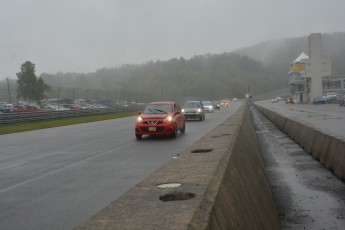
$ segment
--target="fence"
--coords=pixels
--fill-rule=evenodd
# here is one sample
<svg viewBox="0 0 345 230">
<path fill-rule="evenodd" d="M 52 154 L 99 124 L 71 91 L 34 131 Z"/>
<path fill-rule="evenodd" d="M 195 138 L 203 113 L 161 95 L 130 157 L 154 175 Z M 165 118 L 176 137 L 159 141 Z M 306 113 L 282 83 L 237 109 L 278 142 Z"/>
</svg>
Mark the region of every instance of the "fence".
<svg viewBox="0 0 345 230">
<path fill-rule="evenodd" d="M 106 109 L 92 109 L 76 110 L 54 111 L 32 112 L 9 113 L 0 114 L 0 124 L 7 124 L 25 122 L 31 121 L 44 120 L 58 118 L 75 117 L 91 115 L 99 114 L 114 113 L 123 112 L 138 111 L 142 109 L 142 106 L 133 106 L 131 107 L 108 108 Z"/>
<path fill-rule="evenodd" d="M 170 93 L 167 89 L 156 89 L 149 93 L 137 92 L 122 90 L 99 89 L 81 88 L 74 88 L 56 87 L 52 87 L 50 91 L 46 93 L 46 99 L 65 100 L 73 101 L 79 99 L 81 99 L 90 103 L 103 103 L 107 101 L 126 101 L 129 103 L 133 102 L 146 103 L 154 101 L 163 101 L 167 100 L 171 101 L 175 101 L 181 105 L 183 105 L 186 100 L 190 100 L 190 98 L 201 100 L 211 100 L 208 98 L 203 98 L 192 96 L 183 96 Z M 0 102 L 5 102 L 15 104 L 19 103 L 20 99 L 18 100 L 16 96 L 17 94 L 17 85 L 13 83 L 8 87 L 4 85 L 0 85 Z"/>
</svg>

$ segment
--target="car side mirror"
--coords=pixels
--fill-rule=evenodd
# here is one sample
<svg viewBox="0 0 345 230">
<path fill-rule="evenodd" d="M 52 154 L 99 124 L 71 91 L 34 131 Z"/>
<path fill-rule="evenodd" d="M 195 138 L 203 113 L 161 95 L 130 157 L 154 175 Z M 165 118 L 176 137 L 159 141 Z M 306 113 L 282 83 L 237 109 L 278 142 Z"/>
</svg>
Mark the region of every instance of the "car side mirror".
<svg viewBox="0 0 345 230">
<path fill-rule="evenodd" d="M 142 111 L 140 111 L 139 110 L 138 115 L 141 115 L 142 113 Z"/>
</svg>

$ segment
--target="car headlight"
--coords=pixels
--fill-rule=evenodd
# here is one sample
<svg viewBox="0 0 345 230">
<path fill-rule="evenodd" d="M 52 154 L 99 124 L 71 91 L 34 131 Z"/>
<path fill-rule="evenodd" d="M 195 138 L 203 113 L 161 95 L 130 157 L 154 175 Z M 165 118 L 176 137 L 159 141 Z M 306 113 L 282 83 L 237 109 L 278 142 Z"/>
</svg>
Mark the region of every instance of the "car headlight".
<svg viewBox="0 0 345 230">
<path fill-rule="evenodd" d="M 203 111 L 199 108 L 197 111 L 199 113 Z"/>
<path fill-rule="evenodd" d="M 143 120 L 141 116 L 138 116 L 137 118 L 137 122 L 142 122 Z"/>
<path fill-rule="evenodd" d="M 172 116 L 167 116 L 164 120 L 164 122 L 171 122 L 172 120 Z"/>
<path fill-rule="evenodd" d="M 184 113 L 186 111 L 183 109 L 181 109 L 181 112 Z"/>
</svg>

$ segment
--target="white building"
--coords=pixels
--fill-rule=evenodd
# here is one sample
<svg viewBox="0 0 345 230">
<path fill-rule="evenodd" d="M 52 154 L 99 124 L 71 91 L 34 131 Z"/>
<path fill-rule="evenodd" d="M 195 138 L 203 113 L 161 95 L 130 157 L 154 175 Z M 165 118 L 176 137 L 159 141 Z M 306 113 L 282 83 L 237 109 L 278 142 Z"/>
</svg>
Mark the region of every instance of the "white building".
<svg viewBox="0 0 345 230">
<path fill-rule="evenodd" d="M 329 58 L 321 58 L 321 33 L 311 34 L 309 37 L 309 55 L 302 53 L 292 62 L 290 64 L 289 73 L 288 71 L 289 79 L 289 83 L 291 91 L 294 95 L 294 103 L 311 102 L 316 96 L 321 96 L 327 93 L 333 93 L 341 94 L 345 92 L 345 77 L 339 77 L 331 76 L 331 62 Z"/>
</svg>

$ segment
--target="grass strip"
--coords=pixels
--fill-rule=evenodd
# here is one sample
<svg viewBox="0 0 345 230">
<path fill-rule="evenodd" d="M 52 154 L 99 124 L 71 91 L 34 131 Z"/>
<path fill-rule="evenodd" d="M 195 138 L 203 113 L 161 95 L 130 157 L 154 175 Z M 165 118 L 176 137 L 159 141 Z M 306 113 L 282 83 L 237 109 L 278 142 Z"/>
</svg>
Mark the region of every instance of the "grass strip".
<svg viewBox="0 0 345 230">
<path fill-rule="evenodd" d="M 64 118 L 60 118 L 45 120 L 26 122 L 10 124 L 0 125 L 0 135 L 27 131 L 63 126 L 92 122 L 104 120 L 115 119 L 125 117 L 133 116 L 137 115 L 137 112 L 121 112 L 117 113 L 102 114 L 85 116 L 77 117 Z"/>
</svg>

